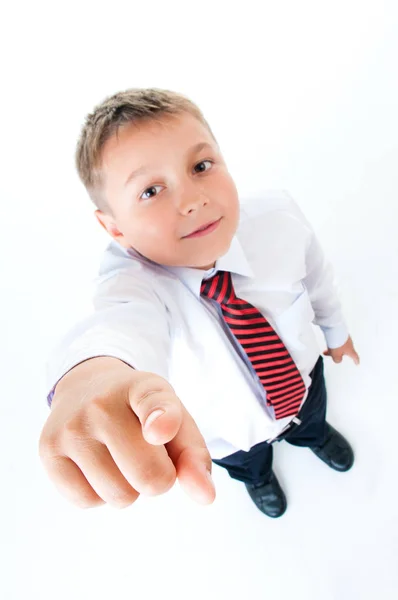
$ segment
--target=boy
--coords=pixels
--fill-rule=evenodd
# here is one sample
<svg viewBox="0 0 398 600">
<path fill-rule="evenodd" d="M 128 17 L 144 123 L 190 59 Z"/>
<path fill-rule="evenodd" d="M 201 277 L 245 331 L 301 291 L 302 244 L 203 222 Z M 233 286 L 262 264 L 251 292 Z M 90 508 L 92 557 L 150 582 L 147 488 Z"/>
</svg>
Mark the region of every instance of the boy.
<svg viewBox="0 0 398 600">
<path fill-rule="evenodd" d="M 228 470 L 230 476 L 243 482 L 255 504 L 266 515 L 276 518 L 286 511 L 286 498 L 272 469 L 272 443 L 284 439 L 295 445 L 307 446 L 330 467 L 344 472 L 353 465 L 353 452 L 347 441 L 325 421 L 326 399 L 323 365 L 311 322 L 321 327 L 329 347 L 325 353 L 340 363 L 344 354 L 360 363 L 343 319 L 331 272 L 313 230 L 295 202 L 285 191 L 265 194 L 240 207 L 237 191 L 209 125 L 198 108 L 187 98 L 171 91 L 154 88 L 126 90 L 104 100 L 87 118 L 77 146 L 76 161 L 78 173 L 96 207 L 96 219 L 113 238 L 102 261 L 94 303 L 95 311 L 67 334 L 50 362 L 48 403 L 53 407 L 40 438 L 39 451 L 45 467 L 62 494 L 82 508 L 107 502 L 120 508 L 132 504 L 141 493 L 148 495 L 164 493 L 174 485 L 177 476 L 185 491 L 198 501 L 207 504 L 216 498 L 211 476 L 212 461 Z"/>
</svg>

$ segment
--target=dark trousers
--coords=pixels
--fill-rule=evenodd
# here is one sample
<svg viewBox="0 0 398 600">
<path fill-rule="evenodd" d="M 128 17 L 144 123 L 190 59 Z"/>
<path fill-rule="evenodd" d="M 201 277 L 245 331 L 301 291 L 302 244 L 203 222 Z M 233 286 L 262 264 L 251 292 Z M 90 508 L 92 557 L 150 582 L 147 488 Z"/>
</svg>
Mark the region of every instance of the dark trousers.
<svg viewBox="0 0 398 600">
<path fill-rule="evenodd" d="M 220 459 L 211 459 L 214 463 L 227 469 L 231 477 L 240 481 L 248 483 L 257 483 L 268 482 L 272 468 L 273 448 L 272 443 L 284 440 L 293 445 L 309 447 L 322 445 L 326 439 L 327 434 L 326 419 L 326 413 L 327 395 L 324 374 L 323 356 L 321 354 L 310 376 L 312 379 L 307 398 L 297 416 L 302 421 L 300 425 L 292 423 L 289 429 L 270 444 L 265 441 L 255 445 L 247 452 L 242 450 Z"/>
</svg>

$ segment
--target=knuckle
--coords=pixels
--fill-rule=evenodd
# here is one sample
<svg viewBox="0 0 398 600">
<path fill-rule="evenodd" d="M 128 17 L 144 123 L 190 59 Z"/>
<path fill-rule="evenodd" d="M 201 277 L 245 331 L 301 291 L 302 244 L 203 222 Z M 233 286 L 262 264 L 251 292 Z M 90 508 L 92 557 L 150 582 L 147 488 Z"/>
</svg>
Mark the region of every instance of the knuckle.
<svg viewBox="0 0 398 600">
<path fill-rule="evenodd" d="M 156 395 L 164 391 L 158 386 L 153 385 L 150 389 L 144 388 L 137 390 L 136 401 L 136 407 L 138 411 L 142 411 L 147 409 L 154 401 L 154 399 L 156 403 Z"/>
<path fill-rule="evenodd" d="M 154 393 L 161 393 L 167 391 L 172 391 L 173 388 L 171 386 L 164 378 L 156 374 L 150 374 L 150 375 L 140 380 L 135 386 L 135 393 L 138 406 Z"/>
<path fill-rule="evenodd" d="M 76 417 L 68 420 L 63 424 L 63 433 L 64 437 L 68 439 L 72 438 L 74 439 L 78 439 L 83 437 L 85 433 L 85 429 L 83 421 L 80 417 Z"/>
<path fill-rule="evenodd" d="M 120 493 L 114 494 L 112 500 L 108 503 L 115 508 L 122 509 L 127 507 L 134 503 L 137 499 L 139 495 L 137 492 L 127 492 L 121 491 Z"/>
<path fill-rule="evenodd" d="M 104 419 L 102 418 L 108 419 L 112 411 L 112 405 L 109 400 L 109 398 L 99 397 L 94 397 L 86 408 L 87 415 L 92 419 Z"/>
<path fill-rule="evenodd" d="M 39 440 L 38 449 L 39 455 L 41 459 L 45 459 L 54 454 L 54 451 L 56 451 L 59 445 L 59 441 L 58 436 L 54 435 L 48 435 L 42 434 Z"/>
<path fill-rule="evenodd" d="M 140 491 L 143 495 L 148 496 L 153 496 L 160 495 L 166 492 L 173 487 L 176 478 L 173 473 L 172 476 L 163 474 L 158 477 L 147 478 L 141 481 Z"/>
</svg>

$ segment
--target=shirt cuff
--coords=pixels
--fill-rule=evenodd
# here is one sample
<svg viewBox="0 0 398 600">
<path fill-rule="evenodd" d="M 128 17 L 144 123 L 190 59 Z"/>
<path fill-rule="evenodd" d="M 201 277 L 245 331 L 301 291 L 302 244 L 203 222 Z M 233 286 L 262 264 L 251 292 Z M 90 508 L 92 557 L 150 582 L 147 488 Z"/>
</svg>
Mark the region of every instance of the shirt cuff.
<svg viewBox="0 0 398 600">
<path fill-rule="evenodd" d="M 81 364 L 79 363 L 78 363 L 74 365 L 60 377 L 58 379 L 54 385 L 50 392 L 47 396 L 47 403 L 50 408 L 52 403 L 55 392 L 56 386 L 57 386 L 59 382 L 64 376 L 68 372 L 78 364 Z M 81 361 L 79 362 L 83 362 L 85 361 Z"/>
<path fill-rule="evenodd" d="M 331 349 L 337 348 L 345 344 L 349 337 L 349 332 L 347 327 L 344 323 L 337 326 L 331 327 L 319 326 L 323 332 L 328 348 Z"/>
<path fill-rule="evenodd" d="M 90 355 L 78 360 L 74 359 L 72 366 L 69 365 L 65 370 L 61 368 L 61 376 L 58 375 L 56 378 L 56 382 L 47 396 L 47 405 L 51 408 L 52 403 L 55 392 L 56 387 L 61 379 L 71 370 L 79 364 L 89 359 L 97 357 L 112 357 L 116 358 L 120 360 L 133 369 L 135 369 L 127 355 L 123 355 L 123 359 L 120 355 L 122 353 L 103 352 L 105 353 L 90 353 Z"/>
<path fill-rule="evenodd" d="M 47 403 L 50 408 L 51 408 L 51 405 L 55 391 L 56 384 L 52 389 L 50 393 L 47 396 Z"/>
</svg>

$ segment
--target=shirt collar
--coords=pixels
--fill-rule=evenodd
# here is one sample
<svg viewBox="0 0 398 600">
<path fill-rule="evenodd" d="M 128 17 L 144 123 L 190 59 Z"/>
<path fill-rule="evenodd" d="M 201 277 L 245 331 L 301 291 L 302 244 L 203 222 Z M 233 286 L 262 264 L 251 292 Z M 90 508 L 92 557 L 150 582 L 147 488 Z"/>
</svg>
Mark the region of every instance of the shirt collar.
<svg viewBox="0 0 398 600">
<path fill-rule="evenodd" d="M 235 235 L 232 240 L 230 247 L 226 254 L 221 257 L 216 261 L 215 266 L 207 271 L 190 267 L 183 267 L 165 266 L 167 270 L 175 275 L 186 284 L 193 293 L 199 298 L 202 281 L 211 277 L 219 270 L 227 271 L 241 275 L 251 277 L 255 276 L 250 266 L 239 241 Z"/>
</svg>

